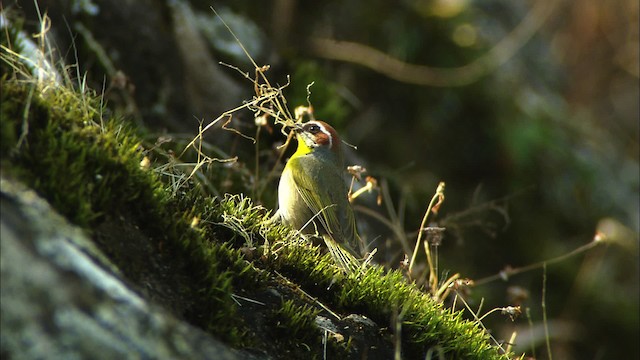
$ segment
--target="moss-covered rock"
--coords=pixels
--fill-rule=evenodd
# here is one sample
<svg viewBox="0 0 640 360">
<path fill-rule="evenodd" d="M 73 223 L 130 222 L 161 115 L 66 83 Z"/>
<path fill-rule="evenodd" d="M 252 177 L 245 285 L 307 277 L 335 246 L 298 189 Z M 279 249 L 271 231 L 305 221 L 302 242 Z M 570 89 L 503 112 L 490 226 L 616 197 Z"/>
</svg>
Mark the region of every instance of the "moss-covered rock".
<svg viewBox="0 0 640 360">
<path fill-rule="evenodd" d="M 75 224 L 81 226 L 136 289 L 180 317 L 232 345 L 277 358 L 321 357 L 327 352 L 334 358 L 388 357 L 398 350 L 407 358 L 423 357 L 428 353 L 439 353 L 448 358 L 471 359 L 506 359 L 479 326 L 444 308 L 405 279 L 401 273 L 372 266 L 360 273 L 344 275 L 332 262 L 331 258 L 298 238 L 289 228 L 269 223 L 269 212 L 241 194 L 210 198 L 203 198 L 195 185 L 188 183 L 176 189 L 148 166 L 144 142 L 136 130 L 117 118 L 106 118 L 98 97 L 90 92 L 78 92 L 71 87 L 54 84 L 45 85 L 33 79 L 18 80 L 16 74 L 6 74 L 2 79 L 2 136 L 1 169 L 4 174 L 25 183 L 49 201 L 54 208 Z M 366 327 L 353 326 L 344 318 L 353 313 L 365 316 L 380 326 L 374 339 L 361 335 Z M 336 319 L 334 325 L 321 325 L 320 317 Z M 395 323 L 395 333 L 388 325 Z"/>
</svg>

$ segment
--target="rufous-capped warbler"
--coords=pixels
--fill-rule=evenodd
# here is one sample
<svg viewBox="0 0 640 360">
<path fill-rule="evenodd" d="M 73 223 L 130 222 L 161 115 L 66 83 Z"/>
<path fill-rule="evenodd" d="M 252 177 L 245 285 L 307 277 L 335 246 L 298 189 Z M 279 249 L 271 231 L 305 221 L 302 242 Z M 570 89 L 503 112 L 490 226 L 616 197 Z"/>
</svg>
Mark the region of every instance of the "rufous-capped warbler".
<svg viewBox="0 0 640 360">
<path fill-rule="evenodd" d="M 276 214 L 284 223 L 307 234 L 317 234 L 322 236 L 331 254 L 338 263 L 346 267 L 353 267 L 341 251 L 336 248 L 336 244 L 353 256 L 349 259 L 361 257 L 362 245 L 356 229 L 354 214 L 347 197 L 347 190 L 343 177 L 343 164 L 342 143 L 334 128 L 322 121 L 309 121 L 302 124 L 296 124 L 295 131 L 298 144 L 296 151 L 287 162 L 280 179 L 278 193 L 279 208 Z"/>
</svg>

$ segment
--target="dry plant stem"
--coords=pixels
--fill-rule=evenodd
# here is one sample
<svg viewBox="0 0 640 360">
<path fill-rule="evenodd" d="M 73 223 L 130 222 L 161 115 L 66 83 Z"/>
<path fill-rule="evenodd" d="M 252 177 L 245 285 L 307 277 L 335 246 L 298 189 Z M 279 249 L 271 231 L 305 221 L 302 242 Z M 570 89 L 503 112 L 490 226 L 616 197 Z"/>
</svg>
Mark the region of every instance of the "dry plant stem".
<svg viewBox="0 0 640 360">
<path fill-rule="evenodd" d="M 370 192 L 373 188 L 373 187 L 372 183 L 368 182 L 367 183 L 367 184 L 359 189 L 350 196 L 350 200 L 356 199 L 359 196 L 363 193 L 368 191 Z M 352 179 L 352 183 L 353 185 L 353 181 Z"/>
<path fill-rule="evenodd" d="M 356 212 L 364 214 L 377 220 L 384 225 L 390 229 L 395 235 L 399 239 L 404 239 L 405 235 L 401 229 L 388 219 L 382 215 L 375 211 L 367 207 L 359 205 L 352 206 Z"/>
<path fill-rule="evenodd" d="M 218 13 L 212 5 L 210 8 L 224 25 L 232 36 L 233 36 L 235 40 L 249 59 L 256 70 L 256 75 L 259 73 L 267 85 L 271 87 L 268 80 L 257 64 L 248 52 L 236 35 L 227 24 L 224 20 Z M 256 87 L 256 92 L 258 92 L 258 83 L 257 78 L 254 83 Z"/>
<path fill-rule="evenodd" d="M 501 311 L 505 308 L 494 308 L 486 313 L 477 319 L 480 321 L 481 321 L 486 317 L 491 314 L 495 312 Z"/>
<path fill-rule="evenodd" d="M 530 332 L 533 333 L 533 323 L 530 311 L 530 308 L 527 307 L 525 311 L 527 318 L 529 329 Z M 531 353 L 534 359 L 538 358 L 536 356 L 535 347 L 533 341 L 531 341 Z"/>
<path fill-rule="evenodd" d="M 29 116 L 30 107 L 35 88 L 35 87 L 31 86 L 28 94 L 27 99 L 26 105 L 23 112 L 22 130 L 19 138 L 16 145 L 16 149 L 20 149 L 28 134 L 29 126 L 28 120 Z"/>
<path fill-rule="evenodd" d="M 518 268 L 504 270 L 494 275 L 475 281 L 474 283 L 476 286 L 484 284 L 495 280 L 508 278 L 510 276 L 529 271 L 543 267 L 549 264 L 553 264 L 564 260 L 573 256 L 577 255 L 590 249 L 601 243 L 595 240 L 587 244 L 581 246 L 575 249 L 570 252 L 548 260 L 532 264 Z"/>
<path fill-rule="evenodd" d="M 504 351 L 504 349 L 502 346 L 493 336 L 480 320 L 478 316 L 481 307 L 484 300 L 484 297 L 482 300 L 481 305 L 480 305 L 477 313 L 472 310 L 468 304 L 464 299 L 465 298 L 461 296 L 457 290 L 455 290 L 456 294 L 456 299 L 459 298 L 462 302 L 466 308 L 473 316 L 473 317 L 487 334 L 491 340 L 495 343 L 497 347 Z"/>
<path fill-rule="evenodd" d="M 323 339 L 322 344 L 323 342 L 323 360 L 326 360 L 327 358 L 327 348 L 328 334 L 328 330 L 325 329 L 324 332 Z"/>
<path fill-rule="evenodd" d="M 478 309 L 474 315 L 475 318 L 478 319 L 479 315 L 480 314 L 484 304 L 484 297 L 482 297 L 479 304 Z"/>
<path fill-rule="evenodd" d="M 510 353 L 517 337 L 517 331 L 514 331 L 511 336 L 507 344 L 506 351 L 506 353 Z"/>
<path fill-rule="evenodd" d="M 437 269 L 434 265 L 429 243 L 425 240 L 423 244 L 425 250 L 429 271 L 429 281 L 428 281 L 432 295 L 435 298 L 436 287 L 438 282 Z M 422 232 L 419 233 L 422 234 Z"/>
<path fill-rule="evenodd" d="M 252 100 L 225 112 L 212 121 L 203 128 L 201 127 L 197 136 L 188 144 L 180 155 L 181 157 L 188 148 L 195 147 L 195 143 L 202 140 L 203 133 L 216 124 L 226 118 L 226 120 L 221 127 L 225 130 L 230 130 L 243 137 L 253 141 L 255 143 L 255 139 L 227 126 L 231 122 L 233 114 L 242 109 L 248 109 L 252 111 L 257 115 L 260 113 L 268 114 L 274 118 L 276 124 L 291 125 L 294 123 L 289 110 L 286 106 L 286 100 L 281 91 L 289 84 L 275 88 L 270 83 L 264 72 L 268 70 L 268 66 L 259 67 L 238 38 L 213 7 L 211 9 L 225 26 L 251 62 L 255 70 L 255 79 L 252 79 L 248 73 L 241 72 L 237 67 L 226 65 L 237 70 L 247 79 L 253 82 L 256 95 Z M 202 155 L 206 162 L 220 161 L 216 159 L 211 159 L 202 153 Z M 199 164 L 189 176 L 190 179 L 201 165 L 199 160 Z M 202 150 L 196 149 L 200 155 Z"/>
<path fill-rule="evenodd" d="M 313 297 L 301 288 L 290 281 L 285 277 L 281 274 L 275 270 L 275 274 L 288 284 L 299 291 L 305 296 L 317 304 L 329 313 L 339 320 L 343 319 L 337 314 L 318 300 L 317 298 Z"/>
<path fill-rule="evenodd" d="M 222 63 L 221 64 L 236 70 L 254 84 L 254 90 L 256 95 L 252 100 L 242 105 L 224 113 L 205 128 L 206 131 L 210 126 L 219 121 L 224 117 L 229 117 L 229 119 L 223 126 L 223 128 L 230 122 L 232 114 L 241 109 L 246 108 L 254 112 L 256 116 L 267 114 L 275 119 L 275 124 L 279 124 L 291 126 L 295 123 L 286 104 L 286 100 L 281 91 L 290 84 L 288 80 L 285 85 L 277 87 L 273 87 L 264 73 L 269 69 L 268 65 L 259 67 L 238 38 L 226 23 L 219 15 L 213 7 L 210 8 L 216 15 L 234 38 L 254 67 L 255 74 L 255 78 L 251 78 L 248 72 L 241 71 L 238 67 Z M 236 133 L 255 142 L 256 140 L 239 132 Z"/>
<path fill-rule="evenodd" d="M 34 0 L 36 11 L 39 19 L 40 29 L 40 33 L 34 34 L 34 38 L 39 39 L 40 47 L 41 54 L 51 54 L 53 53 L 50 42 L 47 41 L 46 36 L 51 27 L 51 20 L 45 12 L 44 15 L 41 14 L 40 9 L 36 1 Z M 38 71 L 38 82 L 39 84 L 43 83 L 45 72 L 43 71 Z M 39 69 L 45 69 L 49 70 L 52 65 L 46 64 L 46 60 L 41 64 L 37 65 Z M 51 68 L 52 73 L 56 71 Z"/>
<path fill-rule="evenodd" d="M 353 198 L 352 197 L 353 187 L 356 180 L 356 177 L 354 176 L 352 176 L 350 183 L 350 184 L 347 196 L 350 202 L 351 202 Z"/>
<path fill-rule="evenodd" d="M 418 251 L 419 247 L 422 242 L 423 230 L 427 222 L 428 216 L 436 202 L 439 199 L 443 196 L 445 182 L 440 182 L 437 188 L 436 192 L 432 198 L 426 211 L 421 223 L 416 243 L 409 266 L 408 271 L 409 276 L 411 276 L 414 263 L 417 256 Z M 430 257 L 428 260 L 430 264 L 430 271 L 433 272 L 433 266 L 432 268 Z M 429 253 L 427 249 L 428 255 Z"/>
<path fill-rule="evenodd" d="M 392 225 L 393 223 L 392 229 L 401 243 L 404 253 L 409 254 L 411 250 L 407 235 L 403 226 L 404 222 L 405 205 L 406 205 L 404 196 L 402 196 L 396 210 L 393 205 L 393 201 L 389 191 L 388 182 L 384 179 L 381 183 L 381 193 L 383 197 L 384 204 Z"/>
<path fill-rule="evenodd" d="M 393 205 L 393 201 L 389 193 L 387 182 L 383 180 L 380 187 L 383 198 L 383 204 L 384 204 L 388 214 L 388 218 L 373 210 L 367 207 L 359 205 L 354 205 L 354 211 L 370 216 L 389 228 L 393 233 L 396 238 L 402 244 L 402 251 L 406 254 L 410 254 L 411 248 L 407 240 L 408 238 L 402 225 L 404 222 L 404 202 L 401 197 L 401 201 L 398 207 L 398 211 L 396 211 Z"/>
<path fill-rule="evenodd" d="M 452 289 L 451 284 L 453 283 L 460 278 L 460 275 L 461 274 L 457 273 L 447 279 L 438 289 L 436 293 L 434 294 L 434 298 L 435 298 L 440 302 L 444 301 L 448 296 Z"/>
<path fill-rule="evenodd" d="M 236 300 L 239 299 L 244 300 L 244 301 L 259 305 L 266 306 L 266 304 L 257 300 L 252 299 L 235 294 L 231 294 L 232 299 L 240 306 L 243 306 Z"/>
</svg>

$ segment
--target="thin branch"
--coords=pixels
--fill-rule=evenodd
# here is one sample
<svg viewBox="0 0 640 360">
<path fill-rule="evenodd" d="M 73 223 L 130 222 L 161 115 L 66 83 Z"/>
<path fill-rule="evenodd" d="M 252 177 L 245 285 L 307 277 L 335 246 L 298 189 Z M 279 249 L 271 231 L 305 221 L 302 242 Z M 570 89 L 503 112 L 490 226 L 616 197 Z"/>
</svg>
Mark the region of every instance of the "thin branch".
<svg viewBox="0 0 640 360">
<path fill-rule="evenodd" d="M 341 41 L 325 38 L 313 38 L 310 42 L 310 50 L 318 57 L 354 63 L 367 67 L 388 77 L 402 82 L 427 86 L 451 87 L 467 85 L 474 82 L 483 76 L 493 71 L 511 59 L 536 33 L 553 13 L 561 1 L 557 0 L 552 1 L 538 0 L 526 17 L 504 38 L 485 54 L 468 64 L 454 68 L 432 67 L 406 63 L 383 52 L 366 45 L 353 42 Z"/>
<path fill-rule="evenodd" d="M 499 273 L 481 279 L 474 282 L 476 286 L 500 279 L 508 279 L 510 276 L 529 271 L 562 261 L 566 259 L 586 251 L 600 244 L 600 241 L 594 240 L 567 253 L 551 259 L 516 268 L 508 268 L 499 272 Z"/>
</svg>

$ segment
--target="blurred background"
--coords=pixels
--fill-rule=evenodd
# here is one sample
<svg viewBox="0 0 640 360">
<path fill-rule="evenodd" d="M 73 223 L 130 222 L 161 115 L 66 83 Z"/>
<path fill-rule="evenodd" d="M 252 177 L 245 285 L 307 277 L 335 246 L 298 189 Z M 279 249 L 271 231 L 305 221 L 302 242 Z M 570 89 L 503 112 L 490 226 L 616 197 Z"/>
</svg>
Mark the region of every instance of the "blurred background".
<svg viewBox="0 0 640 360">
<path fill-rule="evenodd" d="M 25 16 L 24 27 L 29 34 L 37 33 L 45 11 L 51 19 L 50 33 L 74 77 L 86 77 L 86 83 L 106 100 L 109 111 L 144 127 L 151 147 L 180 149 L 197 133 L 199 122 L 207 123 L 254 96 L 253 76 L 255 67 L 210 7 L 214 6 L 259 66 L 271 65 L 266 74 L 274 86 L 283 85 L 289 108 L 307 104 L 307 86 L 312 82 L 310 99 L 316 118 L 330 122 L 356 150 L 348 148 L 348 163 L 363 165 L 378 181 L 382 205 L 376 205 L 377 192 L 355 199 L 361 234 L 378 251 L 375 261 L 395 269 L 412 248 L 424 213 L 439 181 L 446 182 L 446 199 L 431 224 L 447 228 L 437 249 L 438 275 L 442 280 L 456 273 L 478 282 L 463 292 L 468 304 L 481 314 L 500 306 L 521 305 L 524 313 L 514 321 L 496 312 L 482 320 L 495 338 L 506 341 L 517 330 L 515 351 L 540 359 L 547 358 L 543 321 L 542 298 L 544 290 L 552 353 L 556 359 L 607 359 L 640 357 L 638 232 L 640 226 L 638 2 L 634 0 L 520 1 L 429 0 L 322 2 L 286 0 L 265 1 L 88 0 L 4 1 L 2 7 L 16 19 Z M 278 174 L 285 159 L 277 148 L 286 140 L 271 120 L 257 128 L 252 112 L 235 112 L 228 126 L 260 140 L 256 143 L 219 128 L 206 133 L 206 149 L 212 157 L 238 157 L 238 163 L 213 165 L 202 191 L 209 195 L 243 191 L 268 208 L 275 208 Z M 583 246 L 589 249 L 548 265 L 544 289 L 542 266 L 500 280 L 499 271 L 552 260 Z M 418 267 L 424 269 L 425 257 L 421 254 Z"/>
</svg>

